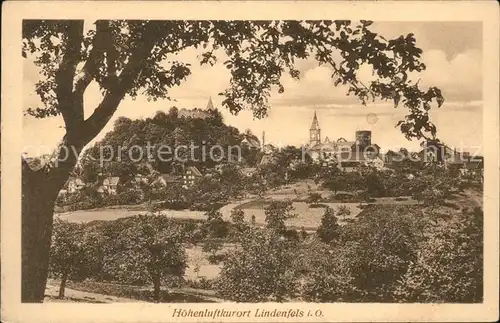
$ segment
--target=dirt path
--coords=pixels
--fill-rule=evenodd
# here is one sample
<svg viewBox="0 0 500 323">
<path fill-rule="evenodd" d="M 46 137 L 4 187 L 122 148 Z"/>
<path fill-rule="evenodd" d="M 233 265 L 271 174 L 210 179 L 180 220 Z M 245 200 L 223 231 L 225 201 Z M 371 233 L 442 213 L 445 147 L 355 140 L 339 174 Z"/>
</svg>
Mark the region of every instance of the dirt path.
<svg viewBox="0 0 500 323">
<path fill-rule="evenodd" d="M 48 284 L 46 288 L 45 297 L 45 302 L 73 302 L 96 303 L 143 303 L 147 302 L 134 299 L 119 297 L 103 294 L 89 292 L 68 288 L 65 289 L 65 299 L 57 299 L 59 286 L 55 284 Z M 215 296 L 214 292 L 200 289 L 189 288 L 185 287 L 186 288 L 172 288 L 171 291 L 181 294 L 198 297 L 204 299 L 208 302 L 212 302 L 219 303 L 228 301 Z M 150 290 L 150 287 L 146 288 Z"/>
<path fill-rule="evenodd" d="M 107 295 L 95 293 L 76 290 L 69 288 L 65 289 L 65 299 L 57 299 L 58 291 L 60 286 L 52 285 L 48 284 L 46 288 L 45 295 L 46 295 L 45 300 L 47 302 L 76 302 L 99 303 L 109 303 L 144 302 L 138 300 Z"/>
</svg>

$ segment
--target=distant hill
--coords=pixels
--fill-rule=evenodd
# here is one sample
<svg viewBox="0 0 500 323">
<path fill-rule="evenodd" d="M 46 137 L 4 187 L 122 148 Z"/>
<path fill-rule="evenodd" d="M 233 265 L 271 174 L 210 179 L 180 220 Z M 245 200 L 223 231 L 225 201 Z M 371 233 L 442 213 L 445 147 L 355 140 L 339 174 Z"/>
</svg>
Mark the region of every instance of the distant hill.
<svg viewBox="0 0 500 323">
<path fill-rule="evenodd" d="M 153 170 L 162 173 L 171 173 L 179 166 L 196 166 L 199 170 L 213 168 L 218 164 L 237 161 L 241 162 L 243 166 L 255 166 L 255 156 L 260 148 L 242 145 L 242 141 L 249 137 L 236 128 L 225 124 L 221 114 L 217 109 L 204 110 L 196 109 L 191 110 L 172 108 L 167 112 L 159 111 L 151 118 L 133 120 L 128 118 L 122 117 L 115 122 L 113 130 L 106 134 L 104 138 L 86 151 L 83 159 L 89 161 L 93 159 L 99 162 L 101 147 L 106 146 L 106 149 L 101 149 L 106 153 L 113 151 L 113 158 L 106 156 L 104 165 L 99 165 L 88 163 L 84 166 L 87 172 L 98 172 L 112 176 L 120 176 L 124 174 L 141 173 L 149 174 Z M 184 160 L 167 161 L 165 157 L 172 157 L 176 147 L 180 147 L 177 155 Z M 161 146 L 169 147 L 170 155 L 161 157 L 159 150 Z M 147 146 L 155 148 L 150 148 L 152 155 L 148 161 Z M 241 155 L 237 156 L 239 150 L 229 147 L 240 147 Z M 210 151 L 215 145 L 219 146 L 210 155 Z M 140 156 L 140 149 L 136 147 L 142 147 L 143 156 Z M 120 149 L 122 153 L 121 158 L 117 154 Z M 194 147 L 192 156 L 191 152 L 190 147 Z M 132 145 L 135 149 L 129 149 Z"/>
</svg>

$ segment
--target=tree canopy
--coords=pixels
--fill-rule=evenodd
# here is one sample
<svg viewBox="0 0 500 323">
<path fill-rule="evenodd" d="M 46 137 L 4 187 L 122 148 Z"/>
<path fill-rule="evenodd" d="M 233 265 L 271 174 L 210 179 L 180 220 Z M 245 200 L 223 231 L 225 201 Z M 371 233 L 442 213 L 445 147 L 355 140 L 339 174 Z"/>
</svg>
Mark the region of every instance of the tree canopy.
<svg viewBox="0 0 500 323">
<path fill-rule="evenodd" d="M 88 129 L 88 139 L 99 132 L 115 111 L 120 100 L 126 95 L 134 98 L 142 94 L 153 100 L 169 98 L 169 88 L 182 84 L 191 73 L 191 66 L 176 55 L 185 48 L 192 47 L 201 49 L 200 64 L 216 64 L 221 57 L 228 58 L 222 62 L 231 75 L 229 88 L 220 94 L 225 97 L 222 105 L 234 114 L 248 107 L 257 118 L 265 117 L 269 109 L 269 98 L 274 88 L 281 94 L 286 90 L 279 80 L 285 72 L 297 80 L 302 73 L 294 66 L 297 60 L 312 57 L 320 64 L 332 67 L 332 85 L 346 85 L 349 93 L 357 96 L 363 103 L 376 98 L 389 100 L 408 109 L 408 115 L 397 124 L 407 138 L 436 135 L 436 129 L 429 119 L 429 111 L 434 101 L 439 107 L 444 101 L 439 88 L 420 89 L 418 83 L 409 76 L 412 72 L 419 72 L 427 68 L 420 60 L 422 50 L 416 46 L 416 40 L 413 33 L 389 40 L 370 30 L 371 21 L 352 22 L 347 20 L 324 21 L 194 21 L 98 20 L 94 28 L 84 32 L 84 21 L 65 21 L 25 20 L 23 30 L 23 56 L 35 53 L 35 64 L 41 67 L 44 77 L 36 87 L 44 106 L 31 108 L 26 112 L 37 117 L 63 115 L 67 130 L 80 125 Z M 83 115 L 83 94 L 91 81 L 97 82 L 104 95 L 103 101 L 86 121 Z M 357 74 L 362 64 L 369 64 L 379 79 L 365 85 Z"/>
</svg>

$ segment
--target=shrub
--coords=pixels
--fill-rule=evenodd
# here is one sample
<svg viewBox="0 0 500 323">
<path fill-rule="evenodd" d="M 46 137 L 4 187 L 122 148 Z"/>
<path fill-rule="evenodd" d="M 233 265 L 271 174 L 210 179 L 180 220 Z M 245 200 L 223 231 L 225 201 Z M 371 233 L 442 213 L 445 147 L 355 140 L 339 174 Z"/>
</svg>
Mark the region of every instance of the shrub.
<svg viewBox="0 0 500 323">
<path fill-rule="evenodd" d="M 312 208 L 327 208 L 328 206 L 324 204 L 318 203 L 312 203 L 314 204 L 310 204 L 309 207 Z"/>
<path fill-rule="evenodd" d="M 353 259 L 352 251 L 349 245 L 343 246 L 336 246 L 332 251 L 331 246 L 319 243 L 315 243 L 305 246 L 300 252 L 300 256 L 296 265 L 302 274 L 301 295 L 305 301 L 312 302 L 326 302 L 359 301 L 359 295 L 357 295 L 353 277 L 351 274 L 351 259 Z"/>
<path fill-rule="evenodd" d="M 350 262 L 352 262 L 351 271 L 355 288 L 364 292 L 363 301 L 394 301 L 393 293 L 399 281 L 407 271 L 411 263 L 416 260 L 419 250 L 419 244 L 424 238 L 423 233 L 424 223 L 418 208 L 398 205 L 383 205 L 377 206 L 373 206 L 362 211 L 365 216 L 360 216 L 356 222 L 346 224 L 343 228 L 339 243 L 344 245 L 352 244 L 352 250 Z"/>
<path fill-rule="evenodd" d="M 107 272 L 112 273 L 117 280 L 124 283 L 141 284 L 152 281 L 154 288 L 154 298 L 157 302 L 161 301 L 161 285 L 170 281 L 175 277 L 182 277 L 187 265 L 187 258 L 183 244 L 187 238 L 185 233 L 177 224 L 166 217 L 149 215 L 145 216 L 139 215 L 122 222 L 116 222 L 110 229 L 114 231 L 115 238 L 109 237 L 113 247 L 105 262 Z"/>
<path fill-rule="evenodd" d="M 317 193 L 309 193 L 308 197 L 306 201 L 309 203 L 315 203 L 319 202 L 322 198 L 321 194 Z"/>
<path fill-rule="evenodd" d="M 443 229 L 439 229 L 426 241 L 422 245 L 416 261 L 409 265 L 408 270 L 399 282 L 395 294 L 398 299 L 403 302 L 456 302 L 460 303 L 483 302 L 483 211 L 478 208 L 471 212 L 463 211 L 459 222 Z"/>
<path fill-rule="evenodd" d="M 321 223 L 316 232 L 321 241 L 328 243 L 336 239 L 339 235 L 340 228 L 338 222 L 335 212 L 332 208 L 328 207 L 327 206 L 321 220 Z"/>
<path fill-rule="evenodd" d="M 190 280 L 186 281 L 186 286 L 192 288 L 197 289 L 212 290 L 214 287 L 214 280 L 212 279 L 208 279 L 205 277 L 201 277 L 200 279 L 196 280 Z"/>
<path fill-rule="evenodd" d="M 276 301 L 280 302 L 296 294 L 297 288 L 293 264 L 295 244 L 287 240 L 283 239 L 272 230 L 252 229 L 241 242 L 241 246 L 227 255 L 216 283 L 217 293 L 224 298 L 240 302 L 255 302 Z"/>
<path fill-rule="evenodd" d="M 291 201 L 273 201 L 263 209 L 266 216 L 266 226 L 270 229 L 275 231 L 279 234 L 283 233 L 286 229 L 285 221 L 289 219 L 297 216 L 297 214 L 293 213 L 294 209 L 293 205 Z"/>
</svg>

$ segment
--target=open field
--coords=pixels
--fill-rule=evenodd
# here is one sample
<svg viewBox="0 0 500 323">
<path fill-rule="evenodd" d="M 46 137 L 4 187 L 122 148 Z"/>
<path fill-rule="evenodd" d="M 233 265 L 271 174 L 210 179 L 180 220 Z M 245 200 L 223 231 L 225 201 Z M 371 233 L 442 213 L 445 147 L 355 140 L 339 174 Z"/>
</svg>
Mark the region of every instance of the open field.
<svg viewBox="0 0 500 323">
<path fill-rule="evenodd" d="M 297 217 L 290 219 L 286 222 L 288 226 L 309 229 L 316 229 L 321 222 L 321 219 L 324 213 L 324 207 L 311 208 L 309 204 L 304 202 L 293 202 L 293 204 Z M 264 206 L 271 201 L 261 202 L 263 201 L 253 201 L 239 206 L 239 208 L 243 210 L 245 214 L 245 220 L 250 222 L 252 215 L 255 216 L 256 224 L 265 224 L 265 219 Z M 360 213 L 359 203 L 321 203 L 334 209 L 342 205 L 347 206 L 351 212 L 351 214 L 345 218 L 353 218 Z"/>
<path fill-rule="evenodd" d="M 148 212 L 145 207 L 138 207 L 130 208 L 126 206 L 120 207 L 114 207 L 76 211 L 57 214 L 58 217 L 73 222 L 88 222 L 97 220 L 106 221 L 112 221 L 121 218 L 145 214 Z M 235 207 L 243 210 L 245 214 L 245 220 L 250 222 L 253 214 L 256 225 L 265 225 L 265 220 L 264 207 L 272 201 L 277 199 L 266 196 L 266 200 L 258 199 L 246 199 L 238 201 L 234 201 L 224 206 L 220 209 L 224 220 L 229 221 L 231 212 Z M 316 229 L 320 222 L 324 211 L 324 207 L 311 207 L 310 204 L 303 202 L 293 202 L 297 216 L 287 221 L 287 226 L 299 228 L 303 227 L 306 229 L 312 230 Z M 162 210 L 161 214 L 178 219 L 205 219 L 205 212 L 201 211 L 183 210 Z M 360 203 L 323 203 L 318 203 L 335 209 L 341 205 L 347 206 L 351 210 L 351 215 L 345 218 L 354 218 L 361 210 L 359 207 Z M 398 201 L 393 198 L 379 198 L 369 204 L 416 204 L 416 201 L 409 198 L 404 200 Z M 287 197 L 281 200 L 289 200 Z"/>
<path fill-rule="evenodd" d="M 93 210 L 82 210 L 58 214 L 59 218 L 74 222 L 88 222 L 98 220 L 107 221 L 111 221 L 122 218 L 133 216 L 140 214 L 147 214 L 148 210 L 142 209 L 133 210 L 126 208 L 121 208 L 114 207 L 110 208 L 105 208 Z M 187 210 L 166 210 L 161 213 L 169 216 L 169 217 L 181 219 L 204 219 L 204 212 Z"/>
<path fill-rule="evenodd" d="M 185 279 L 196 280 L 202 278 L 211 279 L 215 278 L 219 275 L 220 271 L 220 265 L 210 264 L 207 258 L 207 254 L 203 252 L 201 246 L 192 246 L 194 247 L 187 248 L 186 251 L 188 258 L 188 269 L 187 267 L 184 275 Z M 226 251 L 232 248 L 230 245 L 223 247 L 221 251 Z"/>
</svg>

